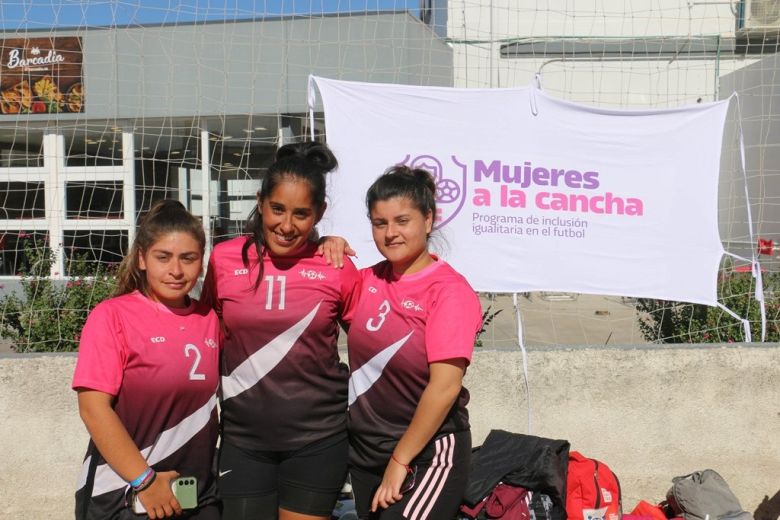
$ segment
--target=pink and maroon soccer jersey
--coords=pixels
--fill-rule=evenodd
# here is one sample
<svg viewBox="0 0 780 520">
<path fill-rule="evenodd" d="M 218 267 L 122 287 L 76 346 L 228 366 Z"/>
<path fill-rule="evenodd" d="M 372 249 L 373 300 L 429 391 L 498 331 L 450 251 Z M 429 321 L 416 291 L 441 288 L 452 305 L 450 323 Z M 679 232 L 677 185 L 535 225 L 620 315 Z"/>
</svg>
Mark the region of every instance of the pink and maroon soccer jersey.
<svg viewBox="0 0 780 520">
<path fill-rule="evenodd" d="M 429 363 L 457 358 L 471 359 L 475 337 L 481 325 L 481 307 L 477 296 L 466 280 L 443 260 L 438 260 L 418 273 L 401 276 L 394 274 L 390 262 L 381 262 L 370 268 L 361 270 L 362 280 L 361 294 L 348 335 L 349 359 L 351 371 L 349 386 L 349 423 L 351 443 L 351 464 L 364 469 L 384 468 L 396 444 L 410 424 L 420 398 L 429 381 Z M 469 397 L 468 392 L 464 387 L 437 435 L 470 429 L 466 407 Z"/>
<path fill-rule="evenodd" d="M 151 300 L 137 291 L 101 302 L 90 314 L 81 335 L 77 364 L 72 384 L 74 389 L 81 388 L 100 391 L 115 396 L 114 409 L 141 453 L 156 471 L 176 470 L 183 476 L 198 477 L 199 500 L 204 504 L 214 499 L 214 480 L 211 473 L 218 430 L 216 395 L 218 385 L 220 328 L 217 316 L 208 306 L 192 303 L 187 309 L 172 309 Z M 77 487 L 77 511 L 86 499 L 84 486 L 91 457 L 98 457 L 88 516 L 95 519 L 110 518 L 125 506 L 125 495 L 129 486 L 106 463 L 90 442 Z"/>
<path fill-rule="evenodd" d="M 223 435 L 228 442 L 244 449 L 279 451 L 295 449 L 344 430 L 346 426 L 346 411 L 348 368 L 339 361 L 337 346 L 339 321 L 349 323 L 360 278 L 355 266 L 347 260 L 342 270 L 327 264 L 323 257 L 316 255 L 316 245 L 308 245 L 294 256 L 278 257 L 264 253 L 261 282 L 255 290 L 259 267 L 254 243 L 249 248 L 249 269 L 243 265 L 241 250 L 248 237 L 239 237 L 215 246 L 209 264 L 209 270 L 204 287 L 204 299 L 211 302 L 223 320 L 226 330 L 222 369 L 222 401 Z"/>
</svg>

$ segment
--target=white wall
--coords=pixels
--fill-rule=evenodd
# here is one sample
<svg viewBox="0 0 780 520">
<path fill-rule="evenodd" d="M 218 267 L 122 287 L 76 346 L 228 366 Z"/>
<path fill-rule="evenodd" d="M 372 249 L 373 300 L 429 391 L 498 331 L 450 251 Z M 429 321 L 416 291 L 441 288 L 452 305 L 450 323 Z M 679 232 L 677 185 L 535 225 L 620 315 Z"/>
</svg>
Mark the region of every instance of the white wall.
<svg viewBox="0 0 780 520">
<path fill-rule="evenodd" d="M 749 347 L 733 345 L 673 346 L 652 345 L 641 348 L 606 348 L 534 349 L 529 355 L 532 434 L 570 440 L 572 448 L 608 463 L 621 480 L 627 512 L 641 499 L 660 502 L 674 477 L 710 467 L 721 473 L 746 509 L 752 513 L 765 495 L 774 496 L 780 485 L 780 384 L 780 345 Z M 87 434 L 78 416 L 75 394 L 70 388 L 75 355 L 0 355 L 0 431 L 4 449 L 0 461 L 0 518 L 29 520 L 73 518 L 73 492 L 87 442 Z M 480 443 L 492 428 L 526 433 L 528 396 L 523 383 L 521 357 L 517 351 L 478 350 L 465 380 L 473 398 L 469 406 L 475 443 Z"/>
</svg>

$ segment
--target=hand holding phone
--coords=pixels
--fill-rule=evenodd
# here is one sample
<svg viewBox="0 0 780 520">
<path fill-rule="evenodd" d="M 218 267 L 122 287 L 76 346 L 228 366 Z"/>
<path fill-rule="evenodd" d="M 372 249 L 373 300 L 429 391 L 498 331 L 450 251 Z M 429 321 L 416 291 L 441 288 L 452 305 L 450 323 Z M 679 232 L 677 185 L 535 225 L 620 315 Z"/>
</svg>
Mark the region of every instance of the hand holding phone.
<svg viewBox="0 0 780 520">
<path fill-rule="evenodd" d="M 178 477 L 170 481 L 171 491 L 182 509 L 193 509 L 197 507 L 198 503 L 197 498 L 198 494 L 197 487 L 197 477 Z M 137 494 L 133 494 L 132 503 L 132 509 L 134 513 L 139 515 L 147 513 L 146 509 L 140 500 Z"/>
<path fill-rule="evenodd" d="M 194 477 L 179 477 L 171 482 L 172 490 L 182 509 L 193 509 L 197 507 L 198 501 L 197 479 Z"/>
</svg>

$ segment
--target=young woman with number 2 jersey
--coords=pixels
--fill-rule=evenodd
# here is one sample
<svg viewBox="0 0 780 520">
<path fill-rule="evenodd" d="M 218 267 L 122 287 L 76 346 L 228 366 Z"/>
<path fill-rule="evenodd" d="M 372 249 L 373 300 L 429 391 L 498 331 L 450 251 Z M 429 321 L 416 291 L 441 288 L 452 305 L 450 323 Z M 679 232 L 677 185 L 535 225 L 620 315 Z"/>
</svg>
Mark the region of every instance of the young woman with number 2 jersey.
<svg viewBox="0 0 780 520">
<path fill-rule="evenodd" d="M 81 335 L 77 363 L 72 385 L 78 392 L 79 411 L 92 439 L 83 466 L 76 495 L 76 519 L 142 519 L 130 509 L 135 493 L 151 519 L 170 517 L 210 520 L 219 519 L 212 469 L 218 430 L 216 403 L 217 399 L 220 327 L 214 311 L 187 297 L 202 271 L 205 237 L 201 222 L 193 216 L 177 201 L 165 200 L 155 204 L 139 226 L 131 251 L 120 266 L 117 296 L 100 303 L 90 314 Z M 197 478 L 198 508 L 183 511 L 172 492 L 170 482 L 179 476 Z"/>
<path fill-rule="evenodd" d="M 396 166 L 377 179 L 369 189 L 366 198 L 375 244 L 386 260 L 361 271 L 362 285 L 359 301 L 348 335 L 349 360 L 351 372 L 349 392 L 350 470 L 357 511 L 361 519 L 449 519 L 455 516 L 467 483 L 471 444 L 467 410 L 468 393 L 462 386 L 462 379 L 472 354 L 475 337 L 481 323 L 481 309 L 477 296 L 466 280 L 444 261 L 428 252 L 428 242 L 435 214 L 435 185 L 428 171 Z"/>
<path fill-rule="evenodd" d="M 337 166 L 334 155 L 322 144 L 312 142 L 282 146 L 265 176 L 248 227 L 251 234 L 217 244 L 210 260 L 204 293 L 222 319 L 226 335 L 222 369 L 222 440 L 219 459 L 219 480 L 224 519 L 329 519 L 346 476 L 347 451 L 346 418 L 348 368 L 339 361 L 337 342 L 339 322 L 348 325 L 359 280 L 357 270 L 347 258 L 340 269 L 326 261 L 310 238 L 325 209 L 325 174 Z"/>
</svg>

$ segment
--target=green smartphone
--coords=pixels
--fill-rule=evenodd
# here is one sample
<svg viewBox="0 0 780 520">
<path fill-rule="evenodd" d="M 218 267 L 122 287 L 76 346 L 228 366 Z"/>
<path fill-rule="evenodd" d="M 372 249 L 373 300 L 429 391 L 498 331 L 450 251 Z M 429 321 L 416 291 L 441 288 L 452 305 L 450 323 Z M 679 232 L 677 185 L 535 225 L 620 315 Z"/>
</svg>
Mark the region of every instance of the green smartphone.
<svg viewBox="0 0 780 520">
<path fill-rule="evenodd" d="M 171 482 L 171 484 L 173 493 L 180 505 L 182 509 L 193 509 L 197 507 L 198 503 L 198 492 L 197 479 L 194 477 L 179 477 Z"/>
<path fill-rule="evenodd" d="M 173 493 L 183 510 L 197 508 L 198 502 L 197 477 L 180 477 L 171 481 L 171 488 Z M 133 494 L 132 509 L 135 514 L 145 514 L 146 510 L 137 495 Z"/>
</svg>

